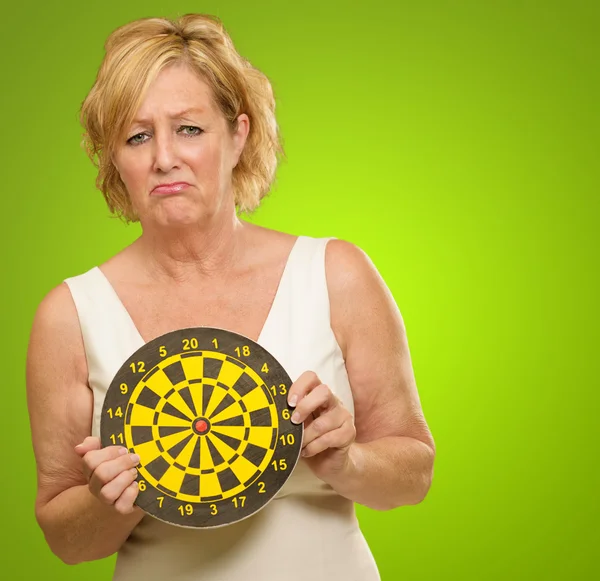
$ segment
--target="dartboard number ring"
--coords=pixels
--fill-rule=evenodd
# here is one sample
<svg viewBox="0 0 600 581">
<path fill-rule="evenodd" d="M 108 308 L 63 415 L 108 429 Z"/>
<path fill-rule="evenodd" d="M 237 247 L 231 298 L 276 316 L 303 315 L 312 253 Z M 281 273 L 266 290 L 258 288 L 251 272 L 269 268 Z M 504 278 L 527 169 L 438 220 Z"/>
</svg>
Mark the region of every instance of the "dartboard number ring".
<svg viewBox="0 0 600 581">
<path fill-rule="evenodd" d="M 100 430 L 102 446 L 123 446 L 141 458 L 137 468 L 138 496 L 135 503 L 149 514 L 168 523 L 188 527 L 212 527 L 225 525 L 246 518 L 261 509 L 273 498 L 290 476 L 298 461 L 302 444 L 303 428 L 291 422 L 291 409 L 287 403 L 287 395 L 292 382 L 285 370 L 265 348 L 244 336 L 221 329 L 198 327 L 178 330 L 161 336 L 143 345 L 120 368 L 110 385 L 103 404 Z"/>
</svg>

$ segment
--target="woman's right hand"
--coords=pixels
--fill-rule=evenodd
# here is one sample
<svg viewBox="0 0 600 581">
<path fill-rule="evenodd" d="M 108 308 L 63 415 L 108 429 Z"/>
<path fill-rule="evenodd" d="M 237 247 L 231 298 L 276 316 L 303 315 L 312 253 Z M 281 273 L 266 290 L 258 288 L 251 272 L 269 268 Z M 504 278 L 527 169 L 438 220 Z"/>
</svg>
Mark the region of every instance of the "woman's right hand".
<svg viewBox="0 0 600 581">
<path fill-rule="evenodd" d="M 87 437 L 83 442 L 75 447 L 76 453 L 83 459 L 84 473 L 88 481 L 88 487 L 93 495 L 105 504 L 114 506 L 117 512 L 124 514 L 130 514 L 140 508 L 133 506 L 139 492 L 138 484 L 135 480 L 137 475 L 136 465 L 139 464 L 139 457 L 133 454 L 129 454 L 126 448 L 118 446 L 109 446 L 102 448 L 100 439 L 96 437 Z"/>
</svg>

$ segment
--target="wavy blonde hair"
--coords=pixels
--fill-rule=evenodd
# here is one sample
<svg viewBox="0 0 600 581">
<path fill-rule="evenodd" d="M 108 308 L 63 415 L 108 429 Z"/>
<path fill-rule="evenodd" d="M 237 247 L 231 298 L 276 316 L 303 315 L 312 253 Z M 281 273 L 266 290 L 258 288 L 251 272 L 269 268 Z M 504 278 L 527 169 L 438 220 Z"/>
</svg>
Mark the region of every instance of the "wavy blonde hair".
<svg viewBox="0 0 600 581">
<path fill-rule="evenodd" d="M 81 106 L 80 119 L 84 129 L 83 146 L 98 171 L 96 187 L 102 191 L 110 211 L 128 222 L 138 222 L 126 188 L 111 160 L 115 147 L 133 120 L 149 86 L 163 68 L 176 63 L 187 63 L 211 87 L 214 99 L 229 125 L 231 130 L 235 130 L 237 117 L 244 112 L 250 118 L 250 129 L 244 149 L 232 175 L 232 184 L 235 204 L 239 211 L 250 212 L 256 209 L 273 184 L 277 167 L 283 148 L 275 114 L 275 102 L 272 87 L 267 77 L 239 55 L 221 21 L 214 16 L 199 14 L 186 14 L 175 20 L 163 18 L 143 18 L 121 26 L 112 32 L 105 42 L 105 55 L 92 88 Z"/>
</svg>

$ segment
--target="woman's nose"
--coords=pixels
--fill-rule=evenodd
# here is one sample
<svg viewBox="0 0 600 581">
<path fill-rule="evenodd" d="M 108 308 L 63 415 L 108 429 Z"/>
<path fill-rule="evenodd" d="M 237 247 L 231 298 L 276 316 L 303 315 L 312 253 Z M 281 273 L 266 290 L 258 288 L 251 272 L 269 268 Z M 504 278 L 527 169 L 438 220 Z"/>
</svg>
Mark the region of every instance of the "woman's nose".
<svg viewBox="0 0 600 581">
<path fill-rule="evenodd" d="M 178 158 L 175 144 L 171 136 L 161 135 L 163 136 L 155 136 L 154 141 L 154 158 L 153 163 L 155 171 L 159 171 L 165 173 L 177 166 L 178 162 Z"/>
</svg>

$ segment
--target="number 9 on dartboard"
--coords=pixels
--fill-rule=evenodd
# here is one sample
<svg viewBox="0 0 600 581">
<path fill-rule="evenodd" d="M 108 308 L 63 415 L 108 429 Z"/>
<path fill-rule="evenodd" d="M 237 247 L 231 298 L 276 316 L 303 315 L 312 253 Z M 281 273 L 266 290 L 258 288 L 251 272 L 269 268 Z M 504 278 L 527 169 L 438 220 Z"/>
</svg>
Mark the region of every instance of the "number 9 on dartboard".
<svg viewBox="0 0 600 581">
<path fill-rule="evenodd" d="M 250 516 L 266 506 L 289 478 L 298 461 L 302 444 L 303 427 L 292 423 L 286 397 L 292 380 L 274 357 L 260 345 L 241 335 L 221 329 L 200 327 L 178 330 L 161 336 L 147 343 L 127 359 L 111 382 L 103 404 L 101 423 L 101 446 L 120 445 L 140 456 L 137 479 L 139 490 L 136 504 L 147 513 L 167 523 L 187 527 L 213 527 L 227 525 Z"/>
</svg>

